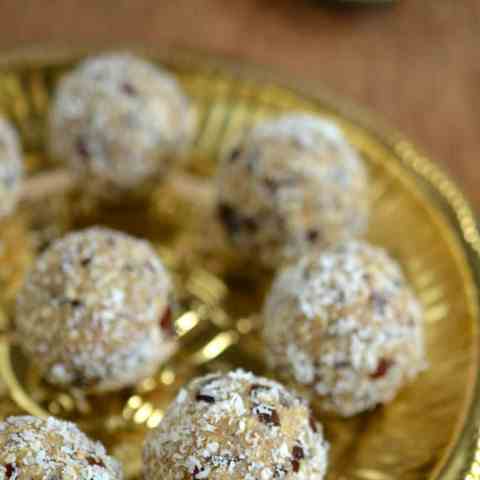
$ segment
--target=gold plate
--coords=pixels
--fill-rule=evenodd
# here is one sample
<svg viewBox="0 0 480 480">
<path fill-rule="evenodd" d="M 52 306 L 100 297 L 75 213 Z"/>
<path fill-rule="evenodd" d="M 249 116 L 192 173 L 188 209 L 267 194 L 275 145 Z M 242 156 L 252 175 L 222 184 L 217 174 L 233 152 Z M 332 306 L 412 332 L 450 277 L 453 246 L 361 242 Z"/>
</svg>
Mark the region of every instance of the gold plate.
<svg viewBox="0 0 480 480">
<path fill-rule="evenodd" d="M 202 211 L 191 199 L 178 195 L 167 182 L 146 200 L 104 207 L 79 194 L 51 195 L 34 204 L 22 205 L 16 215 L 0 225 L 0 369 L 6 386 L 0 392 L 0 416 L 27 411 L 39 415 L 51 414 L 75 420 L 92 435 L 102 439 L 123 462 L 129 479 L 140 477 L 140 453 L 143 434 L 160 422 L 164 410 L 180 385 L 193 376 L 206 371 L 240 366 L 265 374 L 258 332 L 258 311 L 271 275 L 251 267 L 245 272 L 222 240 L 221 231 L 210 212 Z M 198 117 L 198 129 L 187 167 L 193 174 L 207 178 L 213 173 L 218 152 L 259 119 L 294 109 L 324 115 L 338 122 L 368 163 L 371 176 L 371 192 L 374 209 L 368 238 L 388 248 L 401 261 L 424 306 L 430 369 L 406 389 L 391 404 L 350 420 L 323 418 L 332 447 L 329 479 L 480 479 L 480 451 L 476 454 L 479 413 L 478 350 L 480 239 L 471 211 L 460 193 L 444 175 L 401 136 L 382 127 L 368 115 L 325 92 L 288 85 L 257 68 L 234 65 L 226 61 L 179 51 L 145 53 L 170 68 L 190 95 Z M 180 295 L 180 311 L 175 325 L 181 336 L 181 348 L 157 376 L 128 391 L 97 397 L 55 390 L 43 383 L 32 365 L 19 354 L 10 325 L 16 291 L 35 256 L 53 239 L 69 230 L 100 222 L 151 239 L 175 275 Z M 0 109 L 16 123 L 23 139 L 29 175 L 53 167 L 44 150 L 45 120 L 51 93 L 60 75 L 82 54 L 65 52 L 48 53 L 18 52 L 0 61 Z"/>
</svg>

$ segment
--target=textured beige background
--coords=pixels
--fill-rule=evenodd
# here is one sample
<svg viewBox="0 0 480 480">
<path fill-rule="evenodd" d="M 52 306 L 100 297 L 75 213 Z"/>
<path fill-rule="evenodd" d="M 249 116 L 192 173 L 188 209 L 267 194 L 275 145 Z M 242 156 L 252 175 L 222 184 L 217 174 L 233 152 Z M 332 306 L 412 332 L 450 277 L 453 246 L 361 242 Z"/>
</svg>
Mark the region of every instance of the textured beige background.
<svg viewBox="0 0 480 480">
<path fill-rule="evenodd" d="M 391 123 L 405 132 L 433 157 L 448 168 L 463 185 L 476 205 L 480 208 L 480 168 L 477 168 L 480 143 L 480 0 L 400 0 L 392 7 L 327 8 L 321 0 L 168 0 L 0 0 L 0 50 L 45 42 L 78 44 L 103 42 L 144 42 L 149 45 L 172 43 L 216 52 L 265 64 L 309 80 L 319 81 L 380 113 Z"/>
</svg>

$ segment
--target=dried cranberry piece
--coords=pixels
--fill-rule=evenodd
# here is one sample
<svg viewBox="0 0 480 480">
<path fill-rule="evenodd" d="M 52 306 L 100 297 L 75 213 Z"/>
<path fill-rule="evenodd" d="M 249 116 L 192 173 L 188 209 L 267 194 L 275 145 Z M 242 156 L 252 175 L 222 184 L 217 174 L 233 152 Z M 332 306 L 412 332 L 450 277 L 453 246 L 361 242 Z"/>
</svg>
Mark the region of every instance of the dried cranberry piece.
<svg viewBox="0 0 480 480">
<path fill-rule="evenodd" d="M 252 384 L 250 388 L 250 393 L 251 393 L 259 389 L 263 389 L 268 390 L 271 388 L 269 387 L 264 385 L 258 384 Z"/>
<path fill-rule="evenodd" d="M 276 410 L 269 406 L 264 405 L 258 406 L 260 405 L 255 405 L 253 409 L 253 413 L 258 417 L 259 421 L 267 425 L 272 426 L 280 426 L 280 421 L 278 413 Z"/>
<path fill-rule="evenodd" d="M 237 147 L 238 148 L 234 148 L 230 153 L 230 157 L 229 157 L 231 162 L 234 162 L 239 157 L 241 153 L 241 149 Z"/>
<path fill-rule="evenodd" d="M 195 466 L 192 472 L 192 479 L 195 480 L 196 480 L 197 477 L 196 476 L 200 473 L 200 469 L 196 466 Z"/>
<path fill-rule="evenodd" d="M 379 379 L 386 375 L 389 369 L 393 366 L 394 362 L 390 359 L 382 358 L 379 362 L 376 370 L 370 376 L 370 378 L 374 380 Z"/>
<path fill-rule="evenodd" d="M 92 456 L 88 456 L 86 459 L 90 466 L 98 466 L 104 468 L 105 468 L 105 465 L 103 461 L 102 460 Z"/>
<path fill-rule="evenodd" d="M 320 235 L 319 231 L 314 229 L 312 229 L 307 232 L 307 237 L 308 241 L 313 243 L 313 242 L 317 241 Z"/>
<path fill-rule="evenodd" d="M 195 398 L 196 398 L 197 401 L 202 401 L 211 404 L 215 403 L 215 398 L 209 395 L 198 393 Z"/>
<path fill-rule="evenodd" d="M 89 149 L 87 143 L 83 137 L 78 137 L 75 146 L 75 148 L 78 154 L 85 159 L 87 159 L 90 155 Z"/>
<path fill-rule="evenodd" d="M 125 82 L 122 86 L 122 91 L 128 95 L 130 96 L 134 96 L 138 93 L 136 89 L 131 83 Z"/>
<path fill-rule="evenodd" d="M 240 217 L 237 213 L 234 208 L 224 203 L 220 203 L 218 206 L 218 215 L 221 221 L 230 235 L 233 235 L 237 233 L 241 230 L 242 222 Z"/>
<path fill-rule="evenodd" d="M 300 460 L 304 458 L 304 451 L 302 447 L 298 445 L 295 445 L 292 450 L 292 455 L 295 460 Z"/>
<path fill-rule="evenodd" d="M 300 465 L 299 461 L 293 459 L 291 462 L 293 472 L 296 473 L 298 473 L 300 468 Z"/>
<path fill-rule="evenodd" d="M 81 260 L 81 266 L 85 267 L 89 265 L 91 263 L 92 259 L 88 257 Z"/>
<path fill-rule="evenodd" d="M 12 477 L 14 472 L 15 472 L 15 465 L 11 463 L 9 463 L 4 465 L 6 472 L 6 478 L 8 479 Z"/>
<path fill-rule="evenodd" d="M 316 433 L 317 431 L 317 426 L 316 421 L 313 415 L 311 414 L 310 413 L 309 420 L 309 424 L 312 431 Z"/>
<path fill-rule="evenodd" d="M 162 330 L 166 333 L 170 335 L 174 334 L 174 331 L 172 313 L 171 308 L 168 306 L 165 310 L 160 320 L 160 326 Z"/>
<path fill-rule="evenodd" d="M 81 307 L 83 304 L 80 300 L 76 299 L 71 299 L 69 302 L 72 307 L 73 308 L 75 309 Z"/>
</svg>

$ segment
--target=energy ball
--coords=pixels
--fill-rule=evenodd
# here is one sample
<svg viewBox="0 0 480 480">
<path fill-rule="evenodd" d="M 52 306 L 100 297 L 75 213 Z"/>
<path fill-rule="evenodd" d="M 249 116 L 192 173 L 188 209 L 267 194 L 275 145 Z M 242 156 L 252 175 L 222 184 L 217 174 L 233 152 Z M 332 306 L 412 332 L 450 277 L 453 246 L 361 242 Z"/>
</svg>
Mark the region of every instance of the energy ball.
<svg viewBox="0 0 480 480">
<path fill-rule="evenodd" d="M 174 344 L 170 305 L 172 289 L 171 280 L 161 261 L 149 244 L 122 233 L 97 227 L 73 233 L 53 243 L 37 260 L 18 296 L 17 303 L 16 326 L 19 342 L 25 353 L 33 359 L 49 382 L 58 386 L 82 388 L 93 391 L 115 390 L 136 383 L 154 373 L 160 363 L 170 354 Z"/>
<path fill-rule="evenodd" d="M 277 383 L 240 370 L 224 374 L 211 374 L 193 381 L 179 393 L 160 424 L 147 438 L 144 450 L 144 471 L 146 480 L 175 480 L 182 479 L 203 480 L 263 480 L 276 479 L 319 480 L 324 478 L 327 466 L 328 445 L 324 439 L 321 425 L 315 421 L 306 402 Z"/>
<path fill-rule="evenodd" d="M 103 188 L 107 186 L 122 191 L 135 189 L 164 176 L 176 155 L 183 149 L 188 140 L 191 126 L 188 100 L 173 76 L 161 68 L 128 54 L 110 54 L 87 59 L 61 80 L 57 90 L 50 115 L 50 148 L 53 155 L 67 162 L 74 172 L 91 186 Z"/>
<path fill-rule="evenodd" d="M 404 384 L 426 367 L 421 307 L 403 275 L 400 266 L 381 249 L 359 241 L 351 241 L 314 255 L 308 255 L 279 273 L 267 298 L 264 309 L 264 338 L 266 345 L 268 364 L 277 371 L 284 372 L 287 377 L 306 387 L 321 408 L 345 416 L 351 416 L 390 401 Z"/>
<path fill-rule="evenodd" d="M 285 260 L 299 257 L 305 250 L 328 245 L 363 233 L 366 229 L 369 208 L 366 169 L 361 159 L 335 124 L 323 118 L 298 114 L 291 114 L 257 124 L 246 138 L 221 159 L 217 176 L 218 202 L 218 215 L 233 243 L 243 252 L 254 252 L 266 266 L 276 267 Z"/>
<path fill-rule="evenodd" d="M 122 479 L 123 475 L 119 464 L 112 457 L 108 456 L 103 445 L 90 439 L 72 423 L 52 418 L 42 419 L 30 416 L 19 416 L 8 418 L 0 424 L 0 478 L 7 480 L 33 480 L 58 479 L 111 480 Z"/>
<path fill-rule="evenodd" d="M 0 218 L 4 217 L 12 213 L 17 202 L 19 193 L 22 176 L 22 162 L 21 149 L 18 136 L 13 127 L 4 119 L 0 117 Z"/>
</svg>

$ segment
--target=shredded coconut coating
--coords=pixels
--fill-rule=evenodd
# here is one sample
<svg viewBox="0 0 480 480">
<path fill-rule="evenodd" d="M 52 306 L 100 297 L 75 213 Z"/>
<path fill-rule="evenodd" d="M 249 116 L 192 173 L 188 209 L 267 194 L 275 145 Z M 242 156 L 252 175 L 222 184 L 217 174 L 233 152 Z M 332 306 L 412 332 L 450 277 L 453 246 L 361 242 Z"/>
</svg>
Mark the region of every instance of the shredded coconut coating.
<svg viewBox="0 0 480 480">
<path fill-rule="evenodd" d="M 266 266 L 276 267 L 286 259 L 297 258 L 309 249 L 325 246 L 363 233 L 367 226 L 369 206 L 367 190 L 368 185 L 366 169 L 361 159 L 335 124 L 323 118 L 298 114 L 290 114 L 258 124 L 247 136 L 245 140 L 230 151 L 220 162 L 217 177 L 218 199 L 218 215 L 232 241 L 246 255 L 256 254 Z"/>
<path fill-rule="evenodd" d="M 74 172 L 84 179 L 89 187 L 104 191 L 106 186 L 124 191 L 134 189 L 157 179 L 166 173 L 174 157 L 184 148 L 190 134 L 191 122 L 188 111 L 189 102 L 172 75 L 160 68 L 128 54 L 109 54 L 87 59 L 60 81 L 50 114 L 50 149 L 54 156 L 67 162 Z"/>
<path fill-rule="evenodd" d="M 78 232 L 72 233 L 55 242 L 38 258 L 17 298 L 16 327 L 19 341 L 23 349 L 36 363 L 50 382 L 58 385 L 78 387 L 98 391 L 113 390 L 135 383 L 152 374 L 169 353 L 173 343 L 170 306 L 172 289 L 171 280 L 160 259 L 148 243 L 122 233 L 103 228 L 94 227 Z"/>
<path fill-rule="evenodd" d="M 20 143 L 17 133 L 12 126 L 4 119 L 0 116 L 0 218 L 8 215 L 12 213 L 17 203 L 22 176 L 23 166 Z"/>
<path fill-rule="evenodd" d="M 359 241 L 351 241 L 318 254 L 306 256 L 278 274 L 264 307 L 264 337 L 269 365 L 296 382 L 307 387 L 322 408 L 347 417 L 390 401 L 402 386 L 426 367 L 422 310 L 411 289 L 407 284 L 400 267 L 384 250 Z"/>
<path fill-rule="evenodd" d="M 10 417 L 0 424 L 0 480 L 52 480 L 56 479 L 69 480 L 113 480 L 122 479 L 123 475 L 119 463 L 107 454 L 103 445 L 90 439 L 72 423 L 59 420 L 51 417 L 46 420 L 29 416 Z"/>
<path fill-rule="evenodd" d="M 224 374 L 211 374 L 193 381 L 179 393 L 160 424 L 147 438 L 144 450 L 145 480 L 202 480 L 260 480 L 279 479 L 318 480 L 324 478 L 327 466 L 328 445 L 324 439 L 321 425 L 315 421 L 305 401 L 293 394 L 280 384 L 240 370 Z"/>
</svg>

